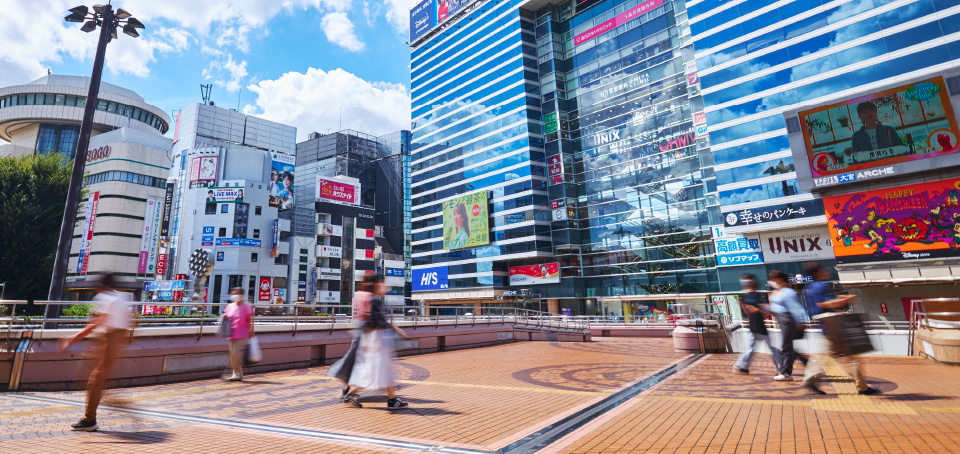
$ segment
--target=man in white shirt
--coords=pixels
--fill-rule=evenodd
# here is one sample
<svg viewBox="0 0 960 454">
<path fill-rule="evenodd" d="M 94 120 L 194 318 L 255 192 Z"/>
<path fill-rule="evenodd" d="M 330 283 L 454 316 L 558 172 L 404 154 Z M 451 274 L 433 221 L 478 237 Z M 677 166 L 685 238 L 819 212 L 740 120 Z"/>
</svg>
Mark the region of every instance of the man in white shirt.
<svg viewBox="0 0 960 454">
<path fill-rule="evenodd" d="M 90 334 L 95 332 L 102 336 L 93 356 L 96 360 L 96 365 L 88 380 L 86 405 L 84 417 L 77 423 L 72 425 L 74 431 L 97 431 L 96 413 L 103 393 L 104 383 L 111 370 L 125 338 L 132 326 L 131 306 L 132 298 L 130 294 L 116 291 L 117 279 L 113 273 L 106 273 L 100 277 L 97 287 L 98 294 L 93 299 L 98 302 L 86 327 L 74 336 L 63 338 L 58 342 L 59 351 L 64 351 Z"/>
</svg>

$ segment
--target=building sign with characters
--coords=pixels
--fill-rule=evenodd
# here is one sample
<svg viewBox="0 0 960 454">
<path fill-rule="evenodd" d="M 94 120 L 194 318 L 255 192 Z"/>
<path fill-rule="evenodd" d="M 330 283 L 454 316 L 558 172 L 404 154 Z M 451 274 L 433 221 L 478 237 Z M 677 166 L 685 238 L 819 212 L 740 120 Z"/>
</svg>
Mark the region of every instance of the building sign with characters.
<svg viewBox="0 0 960 454">
<path fill-rule="evenodd" d="M 443 246 L 445 250 L 462 249 L 485 245 L 489 243 L 487 191 L 480 191 L 451 199 L 443 202 Z"/>
<path fill-rule="evenodd" d="M 838 264 L 843 264 L 956 257 L 960 255 L 960 179 L 950 179 L 839 196 L 824 198 L 828 214 L 828 226 L 834 238 L 833 247 Z"/>
<path fill-rule="evenodd" d="M 509 267 L 509 273 L 510 285 L 526 285 L 539 284 L 560 283 L 561 278 L 559 266 L 559 262 L 554 262 L 537 265 L 533 265 L 513 267 Z"/>
</svg>

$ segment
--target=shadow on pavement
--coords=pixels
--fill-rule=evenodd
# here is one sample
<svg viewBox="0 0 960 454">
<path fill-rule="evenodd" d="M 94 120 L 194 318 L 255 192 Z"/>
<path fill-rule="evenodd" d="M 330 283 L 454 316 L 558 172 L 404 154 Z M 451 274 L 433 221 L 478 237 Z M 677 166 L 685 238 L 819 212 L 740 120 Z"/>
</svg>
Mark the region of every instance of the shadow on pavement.
<svg viewBox="0 0 960 454">
<path fill-rule="evenodd" d="M 147 444 L 162 443 L 167 441 L 171 437 L 171 433 L 159 431 L 151 430 L 150 431 L 132 432 L 125 432 L 101 431 L 101 433 L 117 440 L 113 441 L 100 441 L 97 443 L 132 444 Z"/>
</svg>

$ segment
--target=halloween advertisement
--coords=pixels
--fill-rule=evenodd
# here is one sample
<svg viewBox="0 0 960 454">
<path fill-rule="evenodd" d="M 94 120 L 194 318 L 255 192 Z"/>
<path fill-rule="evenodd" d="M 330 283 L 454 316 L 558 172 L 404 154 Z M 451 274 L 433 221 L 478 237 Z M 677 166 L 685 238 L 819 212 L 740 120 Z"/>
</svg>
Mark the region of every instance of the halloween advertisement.
<svg viewBox="0 0 960 454">
<path fill-rule="evenodd" d="M 829 228 L 834 238 L 833 246 L 838 264 L 843 264 L 941 258 L 960 256 L 960 179 L 950 179 L 932 182 L 825 198 L 824 204 L 827 211 Z"/>
</svg>

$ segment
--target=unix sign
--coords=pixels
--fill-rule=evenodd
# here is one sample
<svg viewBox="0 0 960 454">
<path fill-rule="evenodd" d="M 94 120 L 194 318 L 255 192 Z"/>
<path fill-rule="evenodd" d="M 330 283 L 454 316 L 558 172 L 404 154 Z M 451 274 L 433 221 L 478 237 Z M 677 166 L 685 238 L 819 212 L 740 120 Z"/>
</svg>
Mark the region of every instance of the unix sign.
<svg viewBox="0 0 960 454">
<path fill-rule="evenodd" d="M 107 158 L 110 154 L 111 150 L 110 146 L 106 145 L 95 149 L 88 150 L 86 156 L 86 162 L 90 162 L 98 160 Z"/>
</svg>

